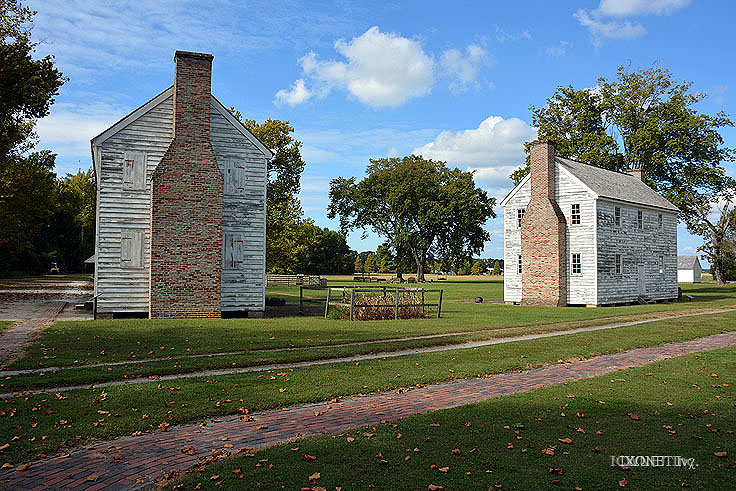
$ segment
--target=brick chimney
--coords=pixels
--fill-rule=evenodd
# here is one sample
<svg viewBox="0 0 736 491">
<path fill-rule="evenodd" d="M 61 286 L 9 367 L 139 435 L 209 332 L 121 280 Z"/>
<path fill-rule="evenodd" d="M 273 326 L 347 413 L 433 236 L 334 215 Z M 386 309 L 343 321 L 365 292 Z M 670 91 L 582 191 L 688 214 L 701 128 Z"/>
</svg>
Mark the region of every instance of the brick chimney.
<svg viewBox="0 0 736 491">
<path fill-rule="evenodd" d="M 175 69 L 173 125 L 173 138 L 166 152 L 152 175 L 151 190 L 151 217 L 150 318 L 219 317 L 221 313 L 222 213 L 223 178 L 216 161 L 210 139 L 210 112 L 212 55 L 178 51 L 174 55 Z"/>
<path fill-rule="evenodd" d="M 521 231 L 521 250 L 523 265 L 522 272 L 522 303 L 532 305 L 564 306 L 567 302 L 567 257 L 566 220 L 556 201 L 556 180 L 555 147 L 551 141 L 533 141 L 531 145 L 531 198 L 522 222 Z"/>
<path fill-rule="evenodd" d="M 642 181 L 644 181 L 645 176 L 644 171 L 642 166 L 640 165 L 641 166 L 631 168 L 626 171 L 627 173 L 628 174 Z"/>
</svg>

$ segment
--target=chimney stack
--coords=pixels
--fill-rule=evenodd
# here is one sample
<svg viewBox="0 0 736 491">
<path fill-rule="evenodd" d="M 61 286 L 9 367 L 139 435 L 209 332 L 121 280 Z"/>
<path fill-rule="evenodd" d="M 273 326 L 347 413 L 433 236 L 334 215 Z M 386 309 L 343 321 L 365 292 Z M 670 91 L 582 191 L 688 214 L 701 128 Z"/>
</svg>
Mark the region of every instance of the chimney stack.
<svg viewBox="0 0 736 491">
<path fill-rule="evenodd" d="M 531 158 L 531 198 L 522 222 L 521 231 L 521 252 L 523 265 L 522 282 L 522 303 L 532 305 L 563 306 L 567 304 L 567 252 L 566 223 L 565 218 L 556 201 L 556 168 L 554 143 L 550 141 L 535 141 L 530 144 Z"/>
<path fill-rule="evenodd" d="M 175 55 L 175 75 L 172 122 L 172 140 L 164 155 L 158 163 L 151 177 L 151 218 L 149 304 L 149 317 L 154 318 L 221 317 L 222 220 L 223 176 L 218 166 L 210 138 L 211 72 L 213 56 L 208 54 L 177 51 Z"/>
<path fill-rule="evenodd" d="M 645 176 L 643 168 L 643 166 L 639 165 L 640 166 L 630 168 L 626 172 L 630 175 L 642 181 L 644 181 Z"/>
</svg>

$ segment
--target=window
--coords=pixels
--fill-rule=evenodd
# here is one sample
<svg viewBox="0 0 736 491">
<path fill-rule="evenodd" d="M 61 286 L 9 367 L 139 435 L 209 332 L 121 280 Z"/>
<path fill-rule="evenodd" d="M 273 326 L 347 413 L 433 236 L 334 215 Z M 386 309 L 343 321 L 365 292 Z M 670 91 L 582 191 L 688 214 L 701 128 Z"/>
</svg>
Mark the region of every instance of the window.
<svg viewBox="0 0 736 491">
<path fill-rule="evenodd" d="M 572 274 L 581 274 L 582 272 L 581 261 L 581 254 L 579 253 L 573 253 L 571 262 L 572 268 Z"/>
<path fill-rule="evenodd" d="M 243 255 L 243 242 L 242 235 L 238 234 L 223 234 L 223 239 L 224 243 L 223 250 L 223 269 L 242 269 L 244 264 Z"/>
<path fill-rule="evenodd" d="M 643 211 L 639 210 L 638 212 L 637 210 L 637 228 L 639 229 L 643 229 Z"/>
<path fill-rule="evenodd" d="M 664 260 L 663 256 L 659 256 L 659 272 L 661 275 L 664 271 Z"/>
<path fill-rule="evenodd" d="M 614 210 L 614 225 L 616 226 L 620 226 L 621 224 L 621 208 L 617 206 Z"/>
<path fill-rule="evenodd" d="M 622 256 L 621 254 L 615 254 L 615 274 L 621 274 L 623 269 L 623 265 Z"/>
<path fill-rule="evenodd" d="M 143 266 L 142 256 L 143 248 L 143 232 L 138 230 L 124 230 L 121 234 L 121 242 L 120 265 L 124 268 L 138 268 Z"/>
<path fill-rule="evenodd" d="M 571 207 L 571 224 L 574 225 L 578 225 L 581 223 L 581 219 L 580 204 L 572 204 Z"/>
<path fill-rule="evenodd" d="M 661 231 L 663 228 L 663 216 L 660 212 L 658 215 L 658 229 Z"/>
<path fill-rule="evenodd" d="M 517 270 L 517 274 L 521 275 L 522 273 L 522 257 L 519 253 L 518 257 Z"/>
<path fill-rule="evenodd" d="M 240 194 L 243 192 L 245 184 L 245 168 L 242 162 L 232 159 L 224 160 L 224 190 L 225 194 Z"/>
<path fill-rule="evenodd" d="M 521 228 L 522 222 L 523 217 L 524 219 L 525 213 L 525 208 L 522 208 L 517 210 L 517 223 L 519 228 Z"/>
<path fill-rule="evenodd" d="M 125 151 L 123 158 L 123 169 L 122 184 L 123 190 L 145 190 L 146 166 L 146 156 L 144 152 L 129 151 Z"/>
</svg>

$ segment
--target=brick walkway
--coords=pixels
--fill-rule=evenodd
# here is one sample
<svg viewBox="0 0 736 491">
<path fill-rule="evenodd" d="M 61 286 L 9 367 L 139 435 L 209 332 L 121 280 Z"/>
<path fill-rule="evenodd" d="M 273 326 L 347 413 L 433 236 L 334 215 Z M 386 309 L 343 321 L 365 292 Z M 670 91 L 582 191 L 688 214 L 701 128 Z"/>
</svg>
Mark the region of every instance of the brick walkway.
<svg viewBox="0 0 736 491">
<path fill-rule="evenodd" d="M 4 331 L 0 336 L 0 366 L 11 362 L 22 354 L 22 349 L 29 336 L 35 332 L 51 324 L 56 318 L 66 305 L 66 302 L 57 301 L 59 302 L 48 302 L 44 304 L 39 312 L 31 318 L 26 319 L 16 323 Z"/>
<path fill-rule="evenodd" d="M 287 411 L 275 410 L 254 414 L 250 421 L 243 421 L 235 415 L 200 425 L 183 425 L 171 428 L 166 432 L 147 433 L 136 437 L 125 437 L 72 451 L 68 457 L 56 457 L 33 463 L 26 471 L 8 471 L 0 475 L 0 485 L 10 489 L 40 490 L 45 489 L 136 489 L 149 486 L 174 469 L 183 470 L 196 465 L 212 455 L 212 451 L 229 451 L 250 447 L 266 447 L 302 436 L 337 432 L 364 425 L 372 425 L 421 413 L 463 405 L 509 394 L 523 392 L 547 385 L 585 378 L 686 354 L 720 348 L 736 344 L 736 331 L 688 341 L 641 349 L 528 371 L 495 375 L 487 378 L 465 380 L 416 388 L 400 393 L 373 394 L 366 397 L 350 397 L 337 402 L 312 404 L 295 407 Z M 195 450 L 194 455 L 182 453 L 181 448 L 192 446 Z"/>
</svg>

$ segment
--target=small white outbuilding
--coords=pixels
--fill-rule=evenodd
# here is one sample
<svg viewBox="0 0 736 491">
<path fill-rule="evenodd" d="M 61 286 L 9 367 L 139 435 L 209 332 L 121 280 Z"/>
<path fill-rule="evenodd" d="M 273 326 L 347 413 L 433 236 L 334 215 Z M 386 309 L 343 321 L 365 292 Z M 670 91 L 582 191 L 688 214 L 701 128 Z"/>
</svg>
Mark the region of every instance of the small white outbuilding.
<svg viewBox="0 0 736 491">
<path fill-rule="evenodd" d="M 702 269 L 697 256 L 693 255 L 686 255 L 682 256 L 678 256 L 678 283 L 701 283 L 701 279 Z"/>
</svg>

